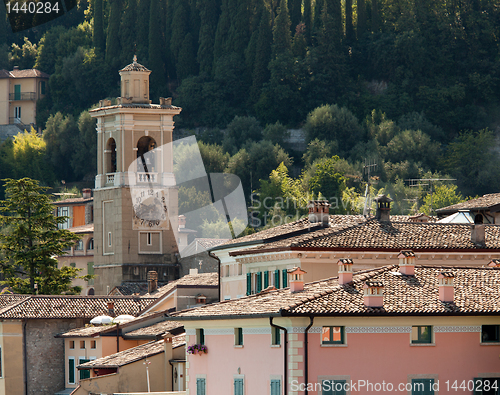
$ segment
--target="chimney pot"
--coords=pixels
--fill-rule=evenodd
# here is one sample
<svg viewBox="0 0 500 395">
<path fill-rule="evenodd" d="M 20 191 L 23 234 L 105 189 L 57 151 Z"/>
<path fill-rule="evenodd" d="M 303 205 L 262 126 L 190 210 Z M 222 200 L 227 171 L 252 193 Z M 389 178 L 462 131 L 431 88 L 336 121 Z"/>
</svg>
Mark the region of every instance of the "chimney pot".
<svg viewBox="0 0 500 395">
<path fill-rule="evenodd" d="M 148 271 L 147 275 L 148 289 L 148 293 L 150 294 L 156 291 L 158 286 L 158 275 L 156 271 Z"/>
<path fill-rule="evenodd" d="M 328 226 L 329 222 L 329 209 L 330 205 L 328 200 L 310 200 L 308 205 L 309 213 L 309 221 L 311 224 L 316 223 L 320 223 L 325 226 Z"/>
<path fill-rule="evenodd" d="M 288 270 L 288 274 L 291 275 L 290 285 L 290 289 L 292 293 L 300 292 L 303 291 L 304 287 L 304 282 L 303 275 L 307 273 L 301 269 L 302 268 L 296 267 Z"/>
<path fill-rule="evenodd" d="M 82 191 L 83 198 L 86 199 L 91 198 L 91 189 L 89 188 L 84 188 Z"/>
<path fill-rule="evenodd" d="M 400 273 L 410 276 L 414 276 L 415 259 L 415 255 L 413 251 L 409 250 L 402 250 L 398 256 L 399 260 L 399 269 Z"/>
<path fill-rule="evenodd" d="M 485 236 L 485 225 L 481 224 L 476 224 L 472 226 L 471 235 L 471 240 L 476 246 L 481 247 L 485 247 L 486 243 Z"/>
<path fill-rule="evenodd" d="M 383 307 L 383 292 L 384 286 L 381 281 L 366 281 L 363 286 L 364 296 L 364 303 L 366 307 Z"/>
<path fill-rule="evenodd" d="M 500 259 L 492 259 L 488 264 L 487 266 L 490 267 L 500 267 Z"/>
<path fill-rule="evenodd" d="M 353 271 L 352 270 L 353 264 L 353 260 L 351 259 L 339 259 L 338 263 L 338 270 L 339 284 L 342 285 L 352 282 Z"/>
<path fill-rule="evenodd" d="M 381 222 L 390 222 L 390 205 L 393 200 L 385 195 L 379 195 L 378 197 L 374 199 L 377 202 L 376 219 L 380 221 Z"/>
<path fill-rule="evenodd" d="M 438 275 L 439 293 L 439 300 L 443 302 L 454 302 L 454 274 L 451 272 L 442 272 Z"/>
</svg>

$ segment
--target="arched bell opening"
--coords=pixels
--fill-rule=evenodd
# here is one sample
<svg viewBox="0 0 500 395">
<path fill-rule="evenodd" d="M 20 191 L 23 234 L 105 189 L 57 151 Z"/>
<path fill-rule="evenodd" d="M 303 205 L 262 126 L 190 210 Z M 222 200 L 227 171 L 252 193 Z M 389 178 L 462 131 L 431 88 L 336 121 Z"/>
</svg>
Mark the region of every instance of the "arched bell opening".
<svg viewBox="0 0 500 395">
<path fill-rule="evenodd" d="M 115 138 L 111 138 L 107 141 L 105 153 L 106 159 L 105 164 L 106 162 L 105 172 L 106 174 L 111 173 L 116 173 L 117 171 L 117 160 L 116 143 L 114 139 Z"/>
<path fill-rule="evenodd" d="M 143 136 L 138 140 L 137 147 L 137 169 L 138 173 L 144 172 L 145 173 L 154 173 L 157 171 L 157 167 L 155 158 L 155 154 L 154 150 L 157 146 L 156 142 L 153 137 L 147 136 Z"/>
</svg>

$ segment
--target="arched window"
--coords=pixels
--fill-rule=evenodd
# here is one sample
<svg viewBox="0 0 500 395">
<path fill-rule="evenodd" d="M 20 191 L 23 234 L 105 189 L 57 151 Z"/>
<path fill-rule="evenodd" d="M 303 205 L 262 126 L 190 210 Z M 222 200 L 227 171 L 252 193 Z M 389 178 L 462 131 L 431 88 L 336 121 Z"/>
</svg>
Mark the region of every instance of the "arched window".
<svg viewBox="0 0 500 395">
<path fill-rule="evenodd" d="M 96 295 L 95 294 L 94 288 L 89 288 L 91 289 L 88 289 L 87 295 L 90 296 Z"/>
<path fill-rule="evenodd" d="M 154 153 L 153 151 L 156 147 L 156 141 L 152 137 L 148 136 L 144 136 L 139 139 L 137 146 L 137 171 L 140 172 L 152 173 L 157 171 Z"/>
<path fill-rule="evenodd" d="M 117 170 L 117 162 L 116 143 L 114 139 L 110 138 L 107 143 L 106 148 L 105 155 L 106 153 L 106 164 L 105 173 L 115 173 Z"/>
<path fill-rule="evenodd" d="M 94 239 L 92 238 L 90 238 L 87 245 L 87 250 L 93 250 L 94 248 Z"/>
<path fill-rule="evenodd" d="M 474 219 L 474 223 L 477 224 L 483 224 L 484 220 L 483 215 L 481 214 L 476 214 Z"/>
</svg>

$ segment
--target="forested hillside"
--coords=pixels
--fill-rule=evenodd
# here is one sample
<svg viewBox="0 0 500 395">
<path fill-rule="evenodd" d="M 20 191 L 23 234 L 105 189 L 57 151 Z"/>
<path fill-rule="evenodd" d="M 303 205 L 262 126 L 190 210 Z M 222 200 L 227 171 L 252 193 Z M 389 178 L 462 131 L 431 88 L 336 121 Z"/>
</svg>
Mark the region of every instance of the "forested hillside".
<svg viewBox="0 0 500 395">
<path fill-rule="evenodd" d="M 241 0 L 95 0 L 82 2 L 66 16 L 31 30 L 13 35 L 6 26 L 0 29 L 0 68 L 34 67 L 51 74 L 49 95 L 38 103 L 38 124 L 44 129 L 43 142 L 38 145 L 40 155 L 47 157 L 53 173 L 42 180 L 49 184 L 61 179 L 75 181 L 96 172 L 83 152 L 95 150 L 91 121 L 86 111 L 101 98 L 119 96 L 118 71 L 137 55 L 139 62 L 151 69 L 151 99 L 169 96 L 184 110 L 176 120 L 176 127 L 201 129 L 202 153 L 218 171 L 231 171 L 242 177 L 248 198 L 253 189 L 274 196 L 291 194 L 333 197 L 329 194 L 351 202 L 338 210 L 355 211 L 367 179 L 362 169 L 366 159 L 377 164 L 372 172 L 375 189 L 383 188 L 397 199 L 396 210 L 405 213 L 425 203 L 425 187 L 411 188 L 403 181 L 410 178 L 457 178 L 454 182 L 436 182 L 433 188 L 443 188 L 444 203 L 468 196 L 500 191 L 499 157 L 493 149 L 500 119 L 500 4 L 495 0 Z M 15 153 L 16 141 L 0 146 L 1 175 L 26 175 L 7 160 Z M 308 145 L 307 153 L 297 152 L 286 141 L 286 128 L 304 128 Z M 283 192 L 284 184 L 297 188 Z"/>
</svg>

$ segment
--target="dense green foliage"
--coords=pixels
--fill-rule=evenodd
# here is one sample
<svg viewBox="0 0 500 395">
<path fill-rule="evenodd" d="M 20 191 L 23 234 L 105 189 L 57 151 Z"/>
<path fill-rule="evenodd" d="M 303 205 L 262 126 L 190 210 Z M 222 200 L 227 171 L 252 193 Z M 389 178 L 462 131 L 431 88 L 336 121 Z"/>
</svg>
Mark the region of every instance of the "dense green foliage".
<svg viewBox="0 0 500 395">
<path fill-rule="evenodd" d="M 26 178 L 18 180 L 6 179 L 6 191 L 7 199 L 0 202 L 0 225 L 7 225 L 0 234 L 0 251 L 3 257 L 0 261 L 0 269 L 5 279 L 2 283 L 9 286 L 15 293 L 32 294 L 78 294 L 82 291 L 80 287 L 70 285 L 77 276 L 79 269 L 69 267 L 57 268 L 57 261 L 54 256 L 63 254 L 63 250 L 74 244 L 79 238 L 68 230 L 58 229 L 58 224 L 64 221 L 66 217 L 56 217 L 53 213 L 53 206 L 49 197 L 43 193 L 45 189 L 39 186 L 39 182 Z"/>
</svg>

